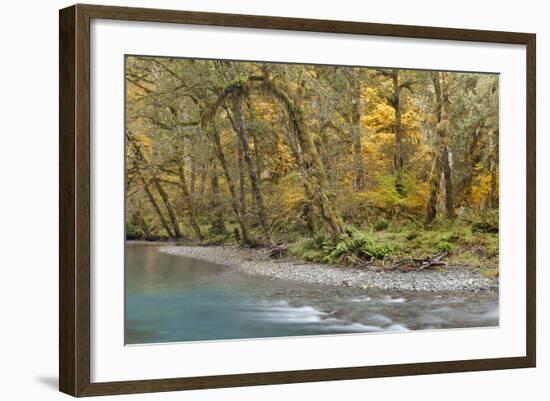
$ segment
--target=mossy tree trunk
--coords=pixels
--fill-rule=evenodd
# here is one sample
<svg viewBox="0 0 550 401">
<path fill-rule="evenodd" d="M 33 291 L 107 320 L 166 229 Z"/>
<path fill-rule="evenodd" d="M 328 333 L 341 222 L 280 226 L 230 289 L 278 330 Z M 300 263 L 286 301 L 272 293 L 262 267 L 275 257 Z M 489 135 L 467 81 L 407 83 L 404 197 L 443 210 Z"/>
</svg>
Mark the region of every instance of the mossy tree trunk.
<svg viewBox="0 0 550 401">
<path fill-rule="evenodd" d="M 449 219 L 454 217 L 454 202 L 451 170 L 449 152 L 450 123 L 449 118 L 449 100 L 448 85 L 446 73 L 440 72 L 434 74 L 434 84 L 436 96 L 438 93 L 440 97 L 436 99 L 438 119 L 438 123 L 436 127 L 435 143 L 434 147 L 435 151 L 429 182 L 429 186 L 430 194 L 427 207 L 426 216 L 426 223 L 431 224 L 435 218 L 437 213 L 437 197 L 440 192 L 441 180 L 440 178 L 443 174 L 443 183 L 445 191 L 445 203 L 446 215 Z"/>
<path fill-rule="evenodd" d="M 351 107 L 351 132 L 353 147 L 355 177 L 354 184 L 355 190 L 362 190 L 364 187 L 364 174 L 365 176 L 364 165 L 362 155 L 362 146 L 361 125 L 360 121 L 361 117 L 361 85 L 356 75 L 360 72 L 356 69 L 350 69 L 349 71 Z"/>
<path fill-rule="evenodd" d="M 241 231 L 240 236 L 241 240 L 246 244 L 250 244 L 250 240 L 246 224 L 240 208 L 234 183 L 232 178 L 230 172 L 221 143 L 221 140 L 215 124 L 211 124 L 211 128 L 208 129 L 208 135 L 211 140 L 214 152 L 222 168 L 225 179 L 228 186 L 231 197 L 231 203 L 233 211 L 235 215 Z"/>
<path fill-rule="evenodd" d="M 176 238 L 183 238 L 175 212 L 170 202 L 169 198 L 167 194 L 162 186 L 158 177 L 154 177 L 153 182 L 162 199 L 169 216 L 174 232 Z"/>
<path fill-rule="evenodd" d="M 237 136 L 236 138 L 237 156 L 238 160 L 239 182 L 239 198 L 242 216 L 246 216 L 247 211 L 246 202 L 246 182 L 244 165 L 243 148 L 240 140 Z"/>
<path fill-rule="evenodd" d="M 497 151 L 497 147 L 495 137 L 495 132 L 491 127 L 488 131 L 489 149 L 489 173 L 491 182 L 490 186 L 490 190 L 488 202 L 488 208 L 494 208 L 498 203 L 498 195 L 497 162 L 498 158 Z"/>
<path fill-rule="evenodd" d="M 152 206 L 156 213 L 166 233 L 169 238 L 173 238 L 174 234 L 171 229 L 160 208 L 154 196 L 149 188 L 149 183 L 147 182 L 140 169 L 137 161 L 134 162 L 134 167 L 140 179 L 142 186 L 147 197 Z"/>
<path fill-rule="evenodd" d="M 175 234 L 173 233 L 158 204 L 154 196 L 149 187 L 150 184 L 144 176 L 142 172 L 140 167 L 140 163 L 146 162 L 145 157 L 139 145 L 136 143 L 134 138 L 130 132 L 126 132 L 126 138 L 128 142 L 131 146 L 134 152 L 135 158 L 133 164 L 134 169 L 136 174 L 141 182 L 144 191 L 148 199 L 156 213 L 165 231 L 169 238 L 173 238 Z"/>
<path fill-rule="evenodd" d="M 224 213 L 223 206 L 221 202 L 220 190 L 219 185 L 218 176 L 219 172 L 214 160 L 212 160 L 210 174 L 210 180 L 212 192 L 212 202 L 211 225 L 211 231 L 216 234 L 225 234 L 227 231 L 225 225 Z"/>
<path fill-rule="evenodd" d="M 283 123 L 285 136 L 286 136 L 286 141 L 296 162 L 304 191 L 303 217 L 305 218 L 309 233 L 312 237 L 317 232 L 317 220 L 315 210 L 315 199 L 313 190 L 305 165 L 302 150 L 296 140 L 289 131 L 286 119 Z"/>
<path fill-rule="evenodd" d="M 440 72 L 439 75 L 441 82 L 441 114 L 442 128 L 443 132 L 441 133 L 442 139 L 442 161 L 445 189 L 445 201 L 446 217 L 452 219 L 455 217 L 454 206 L 454 197 L 451 160 L 450 141 L 451 137 L 450 126 L 450 122 L 449 77 L 447 72 Z"/>
<path fill-rule="evenodd" d="M 482 145 L 480 145 L 485 130 L 482 123 L 472 134 L 468 148 L 468 150 L 465 154 L 465 171 L 463 176 L 456 186 L 455 197 L 455 204 L 467 203 L 471 193 L 475 167 L 482 159 Z"/>
<path fill-rule="evenodd" d="M 401 93 L 403 88 L 409 88 L 415 83 L 411 81 L 400 83 L 399 69 L 377 69 L 378 74 L 390 79 L 392 87 L 392 93 L 387 99 L 388 102 L 394 110 L 394 121 L 393 128 L 395 141 L 394 160 L 395 184 L 396 190 L 400 196 L 404 196 L 404 189 L 402 179 L 404 161 L 404 157 L 402 143 L 403 132 L 402 119 Z"/>
<path fill-rule="evenodd" d="M 307 130 L 304 121 L 302 111 L 296 106 L 287 93 L 274 84 L 266 73 L 264 79 L 264 87 L 267 92 L 271 94 L 281 102 L 287 110 L 289 121 L 289 126 L 296 136 L 301 149 L 303 153 L 303 161 L 305 170 L 307 175 L 306 179 L 311 182 L 311 193 L 315 194 L 317 200 L 319 205 L 323 222 L 328 232 L 334 239 L 338 239 L 344 235 L 344 226 L 343 221 L 337 209 L 334 204 L 334 200 L 330 190 L 328 181 L 325 170 L 314 143 L 311 135 Z"/>
<path fill-rule="evenodd" d="M 253 130 L 249 130 L 252 142 L 254 155 L 254 159 L 256 167 L 257 174 L 261 181 L 264 169 L 263 162 L 262 153 L 260 149 L 260 141 L 257 132 Z M 251 96 L 246 96 L 246 102 L 248 114 L 251 121 L 255 121 L 257 117 L 256 117 L 253 106 Z"/>
<path fill-rule="evenodd" d="M 196 209 L 193 198 L 188 188 L 184 168 L 181 162 L 178 166 L 178 174 L 180 182 L 180 186 L 182 193 L 182 195 L 187 205 L 189 216 L 189 220 L 194 232 L 198 238 L 202 240 L 203 238 L 197 219 Z"/>
<path fill-rule="evenodd" d="M 396 179 L 395 183 L 397 192 L 401 195 L 404 195 L 404 190 L 402 181 L 402 177 L 404 161 L 402 146 L 402 131 L 403 133 L 402 122 L 401 97 L 401 88 L 399 82 L 399 73 L 397 69 L 393 69 L 391 73 L 393 89 L 392 105 L 394 109 L 394 119 L 395 147 L 394 164 Z"/>
<path fill-rule="evenodd" d="M 265 238 L 268 244 L 272 245 L 274 244 L 270 226 L 269 225 L 264 201 L 256 168 L 252 159 L 248 136 L 245 128 L 242 108 L 243 88 L 239 88 L 234 91 L 232 95 L 232 109 L 235 126 L 235 131 L 242 144 L 243 155 L 248 169 L 252 190 L 256 204 L 259 221 L 264 233 Z"/>
</svg>

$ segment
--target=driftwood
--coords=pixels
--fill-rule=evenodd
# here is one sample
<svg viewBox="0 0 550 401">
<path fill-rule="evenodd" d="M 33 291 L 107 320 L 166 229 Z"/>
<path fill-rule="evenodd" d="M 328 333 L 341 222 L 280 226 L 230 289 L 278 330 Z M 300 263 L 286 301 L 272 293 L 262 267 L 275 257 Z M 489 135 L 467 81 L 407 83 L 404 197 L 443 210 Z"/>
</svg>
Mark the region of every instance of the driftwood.
<svg viewBox="0 0 550 401">
<path fill-rule="evenodd" d="M 362 260 L 354 266 L 360 268 L 369 266 L 373 264 L 375 260 L 373 257 L 368 258 L 370 259 Z"/>
<path fill-rule="evenodd" d="M 423 258 L 409 258 L 398 261 L 393 263 L 387 270 L 402 270 L 400 271 L 417 270 L 432 269 L 438 267 L 447 266 L 447 263 L 441 260 L 448 256 L 448 252 L 441 252 L 434 255 L 434 256 L 422 259 Z"/>
<path fill-rule="evenodd" d="M 282 244 L 283 245 L 276 245 L 268 248 L 265 256 L 270 257 L 268 258 L 279 259 L 285 257 L 287 254 L 288 248 L 286 245 Z"/>
</svg>

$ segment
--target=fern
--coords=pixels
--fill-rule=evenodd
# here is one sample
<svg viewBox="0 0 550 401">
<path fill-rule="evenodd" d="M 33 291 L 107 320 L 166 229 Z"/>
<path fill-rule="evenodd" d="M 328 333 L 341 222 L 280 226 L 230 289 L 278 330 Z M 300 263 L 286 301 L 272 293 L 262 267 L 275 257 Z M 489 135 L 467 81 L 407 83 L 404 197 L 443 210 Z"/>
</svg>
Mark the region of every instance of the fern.
<svg viewBox="0 0 550 401">
<path fill-rule="evenodd" d="M 381 260 L 396 253 L 397 248 L 394 244 L 388 243 L 379 244 L 361 232 L 356 232 L 351 236 L 342 240 L 332 247 L 326 247 L 325 249 L 328 253 L 328 257 L 333 260 L 346 261 L 357 260 L 357 258 L 364 259 L 376 259 Z"/>
</svg>

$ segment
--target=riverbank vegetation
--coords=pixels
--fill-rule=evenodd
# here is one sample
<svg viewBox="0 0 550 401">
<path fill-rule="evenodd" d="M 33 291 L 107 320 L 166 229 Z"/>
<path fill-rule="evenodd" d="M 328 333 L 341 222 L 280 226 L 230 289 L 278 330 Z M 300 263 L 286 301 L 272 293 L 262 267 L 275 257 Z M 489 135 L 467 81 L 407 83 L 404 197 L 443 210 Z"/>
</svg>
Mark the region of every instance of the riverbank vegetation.
<svg viewBox="0 0 550 401">
<path fill-rule="evenodd" d="M 267 246 L 275 256 L 288 253 L 301 259 L 359 266 L 375 265 L 419 268 L 447 263 L 482 267 L 495 274 L 498 263 L 498 75 L 408 70 L 389 68 L 362 68 L 128 56 L 126 60 L 126 234 L 128 239 L 164 240 L 191 239 L 205 243 L 236 243 L 243 246 Z"/>
</svg>

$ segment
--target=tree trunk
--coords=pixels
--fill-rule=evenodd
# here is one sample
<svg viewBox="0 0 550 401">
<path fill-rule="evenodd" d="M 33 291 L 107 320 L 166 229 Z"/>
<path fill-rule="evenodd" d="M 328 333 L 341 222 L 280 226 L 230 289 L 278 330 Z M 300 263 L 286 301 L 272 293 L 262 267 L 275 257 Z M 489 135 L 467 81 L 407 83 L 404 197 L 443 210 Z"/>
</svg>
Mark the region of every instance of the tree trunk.
<svg viewBox="0 0 550 401">
<path fill-rule="evenodd" d="M 426 215 L 426 224 L 430 225 L 435 219 L 437 211 L 437 199 L 439 191 L 439 187 L 441 172 L 441 164 L 439 152 L 436 150 L 430 174 L 429 183 L 429 188 L 430 194 L 427 206 Z"/>
<path fill-rule="evenodd" d="M 454 197 L 452 181 L 452 175 L 451 156 L 448 145 L 449 144 L 445 144 L 443 151 L 442 160 L 444 181 L 445 185 L 445 202 L 446 216 L 451 219 L 455 217 L 454 210 Z"/>
<path fill-rule="evenodd" d="M 362 156 L 361 129 L 360 123 L 361 113 L 360 101 L 361 91 L 360 83 L 356 76 L 357 72 L 354 70 L 350 69 L 349 73 L 351 97 L 351 128 L 353 147 L 355 176 L 354 185 L 356 190 L 360 190 L 364 188 L 364 166 Z"/>
<path fill-rule="evenodd" d="M 241 237 L 243 242 L 247 244 L 250 243 L 248 232 L 245 222 L 238 203 L 236 190 L 233 182 L 221 144 L 220 137 L 214 123 L 209 131 L 209 135 L 216 155 L 222 167 L 224 174 L 231 196 L 231 205 L 241 230 Z"/>
<path fill-rule="evenodd" d="M 190 193 L 193 198 L 195 197 L 196 193 L 196 160 L 195 156 L 191 155 L 190 158 L 191 171 L 190 180 Z M 193 147 L 191 147 L 191 151 L 193 151 Z"/>
<path fill-rule="evenodd" d="M 491 180 L 490 192 L 488 202 L 488 208 L 495 208 L 498 204 L 498 193 L 497 170 L 497 149 L 494 130 L 491 127 L 488 132 L 489 146 L 489 172 Z"/>
<path fill-rule="evenodd" d="M 398 74 L 398 70 L 393 70 L 392 78 L 393 86 L 393 103 L 395 119 L 394 131 L 395 135 L 395 158 L 394 162 L 396 171 L 399 172 L 402 170 L 403 166 L 402 139 L 402 132 L 401 109 L 401 105 L 400 98 L 401 92 L 399 84 Z"/>
<path fill-rule="evenodd" d="M 144 234 L 144 238 L 148 240 L 151 236 L 151 231 L 149 226 L 147 222 L 144 217 L 140 214 L 139 219 L 139 225 L 141 229 Z"/>
<path fill-rule="evenodd" d="M 183 238 L 182 234 L 180 230 L 179 225 L 177 221 L 176 215 L 169 201 L 168 196 L 162 187 L 158 178 L 153 178 L 153 182 L 159 193 L 163 201 L 168 212 L 169 216 L 174 232 L 176 238 Z"/>
<path fill-rule="evenodd" d="M 394 165 L 396 177 L 396 191 L 402 196 L 404 192 L 402 181 L 402 172 L 404 160 L 402 149 L 402 142 L 401 99 L 400 101 L 401 93 L 401 89 L 399 83 L 399 72 L 397 69 L 393 69 L 391 74 L 393 87 L 392 105 L 394 109 L 394 118 L 395 148 Z"/>
<path fill-rule="evenodd" d="M 145 192 L 159 219 L 169 238 L 173 238 L 174 236 L 166 220 L 163 215 L 161 210 L 152 193 L 149 188 L 149 185 L 143 175 L 139 166 L 139 162 L 144 162 L 146 161 L 145 157 L 142 152 L 140 147 L 136 144 L 134 139 L 128 130 L 126 133 L 126 137 L 128 141 L 132 146 L 136 158 L 133 164 L 137 174 L 141 181 Z"/>
<path fill-rule="evenodd" d="M 254 158 L 257 174 L 260 180 L 262 179 L 263 167 L 263 163 L 262 156 L 260 150 L 259 141 L 257 136 L 255 132 L 251 130 L 250 134 L 252 142 L 254 153 Z M 247 97 L 247 109 L 251 120 L 254 121 L 255 119 L 255 115 L 250 98 L 251 97 Z"/>
<path fill-rule="evenodd" d="M 190 223 L 197 237 L 201 240 L 204 238 L 201 232 L 200 227 L 197 221 L 197 215 L 195 206 L 194 201 L 188 189 L 186 180 L 185 176 L 185 172 L 182 164 L 178 164 L 178 173 L 180 181 L 180 189 L 181 187 L 183 197 L 188 207 L 189 217 Z"/>
<path fill-rule="evenodd" d="M 442 158 L 441 156 L 445 185 L 445 206 L 447 218 L 453 219 L 455 217 L 454 208 L 454 195 L 452 181 L 452 175 L 451 154 L 449 149 L 450 137 L 450 123 L 449 118 L 450 108 L 448 76 L 448 73 L 442 72 L 440 73 L 441 89 L 441 114 L 442 130 L 441 134 L 442 148 Z"/>
<path fill-rule="evenodd" d="M 262 157 L 260 151 L 259 145 L 259 141 L 257 137 L 258 136 L 251 132 L 252 144 L 254 148 L 254 156 L 255 166 L 257 173 L 258 176 L 260 180 L 262 179 L 263 169 L 263 164 Z"/>
<path fill-rule="evenodd" d="M 212 164 L 210 178 L 211 185 L 212 191 L 212 209 L 211 232 L 218 234 L 225 234 L 227 231 L 225 225 L 224 217 L 224 213 L 220 198 L 220 194 L 218 178 L 218 173 L 216 165 L 213 161 Z"/>
<path fill-rule="evenodd" d="M 427 207 L 426 218 L 426 223 L 431 224 L 436 216 L 437 197 L 440 191 L 440 178 L 443 174 L 443 178 L 445 193 L 445 204 L 446 214 L 448 218 L 454 218 L 454 203 L 450 160 L 448 147 L 450 122 L 449 121 L 449 97 L 446 73 L 433 73 L 437 75 L 434 81 L 435 93 L 441 95 L 437 100 L 437 114 L 439 114 L 439 120 L 436 129 L 434 160 L 429 182 L 430 195 Z"/>
<path fill-rule="evenodd" d="M 242 96 L 241 89 L 240 89 L 233 93 L 232 99 L 233 105 L 233 112 L 237 134 L 242 144 L 243 155 L 247 165 L 253 193 L 256 202 L 258 217 L 264 232 L 265 238 L 268 244 L 272 245 L 274 244 L 270 227 L 268 223 L 263 196 L 261 191 L 259 179 L 251 155 L 247 134 L 244 125 L 244 120 L 242 110 Z"/>
<path fill-rule="evenodd" d="M 482 153 L 478 146 L 482 136 L 483 131 L 483 127 L 479 127 L 472 135 L 470 145 L 465 155 L 465 161 L 464 165 L 466 171 L 457 186 L 455 200 L 456 204 L 460 204 L 465 202 L 471 193 L 474 171 L 475 166 L 482 160 Z"/>
<path fill-rule="evenodd" d="M 309 176 L 310 172 L 304 161 L 304 153 L 299 141 L 294 130 L 293 129 L 294 134 L 290 133 L 289 137 L 293 136 L 292 141 L 288 142 L 294 145 L 292 148 L 296 160 L 299 167 L 300 175 L 302 179 L 302 183 L 304 190 L 305 201 L 303 207 L 303 215 L 306 219 L 306 223 L 310 234 L 313 238 L 317 230 L 317 223 L 315 201 L 315 190 L 312 179 Z M 305 82 L 300 75 L 299 83 L 297 87 L 294 103 L 295 107 L 301 109 L 303 100 L 303 94 L 305 86 Z M 288 128 L 286 121 L 284 126 Z M 288 130 L 286 130 L 288 135 Z"/>
<path fill-rule="evenodd" d="M 286 135 L 289 147 L 293 155 L 299 170 L 299 173 L 304 190 L 304 198 L 303 215 L 306 219 L 306 223 L 310 234 L 312 236 L 317 232 L 317 221 L 315 212 L 314 195 L 310 180 L 307 173 L 301 148 L 294 138 L 292 138 L 285 120 L 283 123 L 285 128 L 284 131 Z"/>
<path fill-rule="evenodd" d="M 159 219 L 169 238 L 173 238 L 174 236 L 165 218 L 164 217 L 160 208 L 148 186 L 148 184 L 142 174 L 137 162 L 133 162 L 139 177 L 142 182 L 143 188 L 146 194 L 148 199 L 156 212 Z"/>
<path fill-rule="evenodd" d="M 247 212 L 246 203 L 245 186 L 246 184 L 245 179 L 245 175 L 243 155 L 243 150 L 242 143 L 239 137 L 237 135 L 236 139 L 237 155 L 238 161 L 239 183 L 239 197 L 241 212 L 243 216 L 246 216 L 246 210 Z"/>
<path fill-rule="evenodd" d="M 199 189 L 199 194 L 201 198 L 204 196 L 206 181 L 208 175 L 208 171 L 209 165 L 206 163 L 202 163 L 201 166 L 200 182 Z"/>
<path fill-rule="evenodd" d="M 306 178 L 309 182 L 318 201 L 323 221 L 329 233 L 333 239 L 339 239 L 344 233 L 344 225 L 341 217 L 337 209 L 334 204 L 334 200 L 330 190 L 328 181 L 323 164 L 319 156 L 311 135 L 306 129 L 301 110 L 295 105 L 287 94 L 273 83 L 266 74 L 264 81 L 264 85 L 265 89 L 281 101 L 287 110 L 289 118 L 289 124 L 298 139 L 298 142 L 303 153 L 305 171 L 307 175 Z"/>
<path fill-rule="evenodd" d="M 332 169 L 330 157 L 328 150 L 328 130 L 332 127 L 329 122 L 321 117 L 320 121 L 319 138 L 317 149 L 320 158 L 327 172 L 327 178 L 331 184 L 333 177 L 331 173 Z"/>
</svg>

